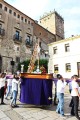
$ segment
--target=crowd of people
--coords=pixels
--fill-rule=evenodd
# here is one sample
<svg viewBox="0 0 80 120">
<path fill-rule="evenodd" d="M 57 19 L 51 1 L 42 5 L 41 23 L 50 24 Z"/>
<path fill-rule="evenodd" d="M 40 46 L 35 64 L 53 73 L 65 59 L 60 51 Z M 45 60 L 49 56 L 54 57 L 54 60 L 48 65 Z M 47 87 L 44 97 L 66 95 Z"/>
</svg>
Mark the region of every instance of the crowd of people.
<svg viewBox="0 0 80 120">
<path fill-rule="evenodd" d="M 80 96 L 79 85 L 77 81 L 78 80 L 78 76 L 77 75 L 73 75 L 71 78 L 71 81 L 69 83 L 69 90 L 72 97 L 70 102 L 69 107 L 71 107 L 71 115 L 74 116 L 79 120 L 80 120 L 79 113 L 78 115 L 79 108 L 78 110 L 79 104 L 79 98 Z M 57 74 L 57 80 L 58 78 L 57 85 L 57 95 L 58 103 L 56 111 L 57 113 L 63 115 L 61 116 L 65 116 L 64 113 L 64 89 L 67 83 L 66 80 L 61 76 L 63 75 Z"/>
<path fill-rule="evenodd" d="M 10 105 L 11 107 L 15 107 L 17 106 L 16 102 L 18 93 L 18 85 L 20 82 L 20 78 L 19 74 L 11 74 L 1 73 L 0 76 L 0 94 L 1 102 L 2 106 L 4 103 L 5 105 L 4 100 L 5 99 L 9 100 L 8 99 L 9 95 L 11 100 Z M 69 106 L 70 108 L 71 106 L 71 115 L 76 117 L 79 120 L 80 120 L 79 113 L 78 115 L 79 100 L 80 94 L 79 85 L 77 81 L 78 80 L 78 76 L 77 75 L 73 75 L 71 78 L 71 81 L 69 83 L 69 91 L 72 97 L 71 96 L 71 100 Z M 65 116 L 64 113 L 64 89 L 67 83 L 65 79 L 61 76 L 63 75 L 57 74 L 57 80 L 58 78 L 57 85 L 57 94 L 58 104 L 56 109 L 56 113 L 61 114 L 61 116 Z"/>
<path fill-rule="evenodd" d="M 16 103 L 18 91 L 18 85 L 20 82 L 20 78 L 18 74 L 14 74 L 10 73 L 9 74 L 5 73 L 1 73 L 0 76 L 0 92 L 1 104 L 3 104 L 4 106 L 5 102 L 4 104 L 4 99 L 7 99 L 8 101 L 8 97 L 10 94 L 11 104 L 10 102 L 11 107 L 16 107 L 17 106 Z"/>
</svg>

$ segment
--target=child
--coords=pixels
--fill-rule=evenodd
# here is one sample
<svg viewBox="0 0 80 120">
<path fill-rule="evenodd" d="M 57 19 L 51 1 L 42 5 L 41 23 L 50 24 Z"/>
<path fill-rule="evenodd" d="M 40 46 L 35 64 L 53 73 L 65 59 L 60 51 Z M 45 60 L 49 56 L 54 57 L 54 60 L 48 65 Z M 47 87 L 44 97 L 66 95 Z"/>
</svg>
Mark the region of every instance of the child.
<svg viewBox="0 0 80 120">
<path fill-rule="evenodd" d="M 64 90 L 66 83 L 67 82 L 63 79 L 62 75 L 58 74 L 57 75 L 58 80 L 57 83 L 57 97 L 59 101 L 57 107 L 56 112 L 62 115 L 63 117 L 64 115 Z"/>
</svg>

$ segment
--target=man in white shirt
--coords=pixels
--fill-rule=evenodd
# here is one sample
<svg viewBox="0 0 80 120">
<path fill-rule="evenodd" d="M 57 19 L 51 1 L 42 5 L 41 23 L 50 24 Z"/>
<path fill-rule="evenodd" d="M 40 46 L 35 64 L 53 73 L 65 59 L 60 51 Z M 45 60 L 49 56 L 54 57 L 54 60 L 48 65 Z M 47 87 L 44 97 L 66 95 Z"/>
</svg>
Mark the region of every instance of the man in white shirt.
<svg viewBox="0 0 80 120">
<path fill-rule="evenodd" d="M 72 90 L 71 94 L 73 101 L 73 105 L 71 110 L 71 114 L 74 115 L 75 115 L 75 117 L 79 120 L 80 120 L 80 118 L 78 114 L 78 110 L 79 100 L 80 93 L 79 95 L 79 86 L 77 82 L 78 76 L 77 75 L 73 75 L 72 86 Z"/>
<path fill-rule="evenodd" d="M 63 78 L 59 73 L 57 76 L 58 80 L 57 83 L 57 97 L 59 101 L 57 107 L 56 112 L 62 115 L 63 117 L 64 115 L 64 88 L 66 84 L 65 80 Z"/>
</svg>

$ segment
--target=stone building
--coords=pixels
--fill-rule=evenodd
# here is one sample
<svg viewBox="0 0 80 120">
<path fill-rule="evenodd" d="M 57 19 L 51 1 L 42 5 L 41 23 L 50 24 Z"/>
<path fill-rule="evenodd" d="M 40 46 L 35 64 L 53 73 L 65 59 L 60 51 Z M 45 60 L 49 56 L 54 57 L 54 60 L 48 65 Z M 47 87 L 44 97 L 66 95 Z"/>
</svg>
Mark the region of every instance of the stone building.
<svg viewBox="0 0 80 120">
<path fill-rule="evenodd" d="M 35 43 L 38 41 L 38 37 L 40 40 L 41 54 L 41 58 L 46 58 L 45 52 L 48 50 L 47 44 L 51 43 L 52 42 L 56 41 L 56 34 L 53 33 L 41 26 L 34 20 L 20 11 L 9 4 L 3 0 L 0 0 L 0 72 L 5 70 L 12 71 L 16 71 L 18 63 L 30 58 L 32 54 L 32 52 L 34 48 Z"/>
<path fill-rule="evenodd" d="M 56 41 L 63 39 L 64 39 L 64 20 L 55 10 L 49 13 L 44 14 L 40 19 L 40 25 L 42 26 L 49 31 L 54 34 L 55 34 L 56 38 Z"/>
</svg>

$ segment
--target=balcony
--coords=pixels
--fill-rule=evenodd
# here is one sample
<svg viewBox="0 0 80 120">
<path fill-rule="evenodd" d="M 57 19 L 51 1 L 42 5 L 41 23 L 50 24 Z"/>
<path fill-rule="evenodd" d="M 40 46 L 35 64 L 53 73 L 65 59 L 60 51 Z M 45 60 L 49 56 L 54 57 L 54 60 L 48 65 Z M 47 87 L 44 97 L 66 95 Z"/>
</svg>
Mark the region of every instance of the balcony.
<svg viewBox="0 0 80 120">
<path fill-rule="evenodd" d="M 1 28 L 0 29 L 0 35 L 3 36 L 5 35 L 5 30 Z"/>
<path fill-rule="evenodd" d="M 27 45 L 25 46 L 32 47 L 33 45 L 33 41 L 31 40 L 26 39 L 25 44 Z"/>
<path fill-rule="evenodd" d="M 14 42 L 21 43 L 22 41 L 22 37 L 15 34 L 13 37 Z"/>
</svg>

